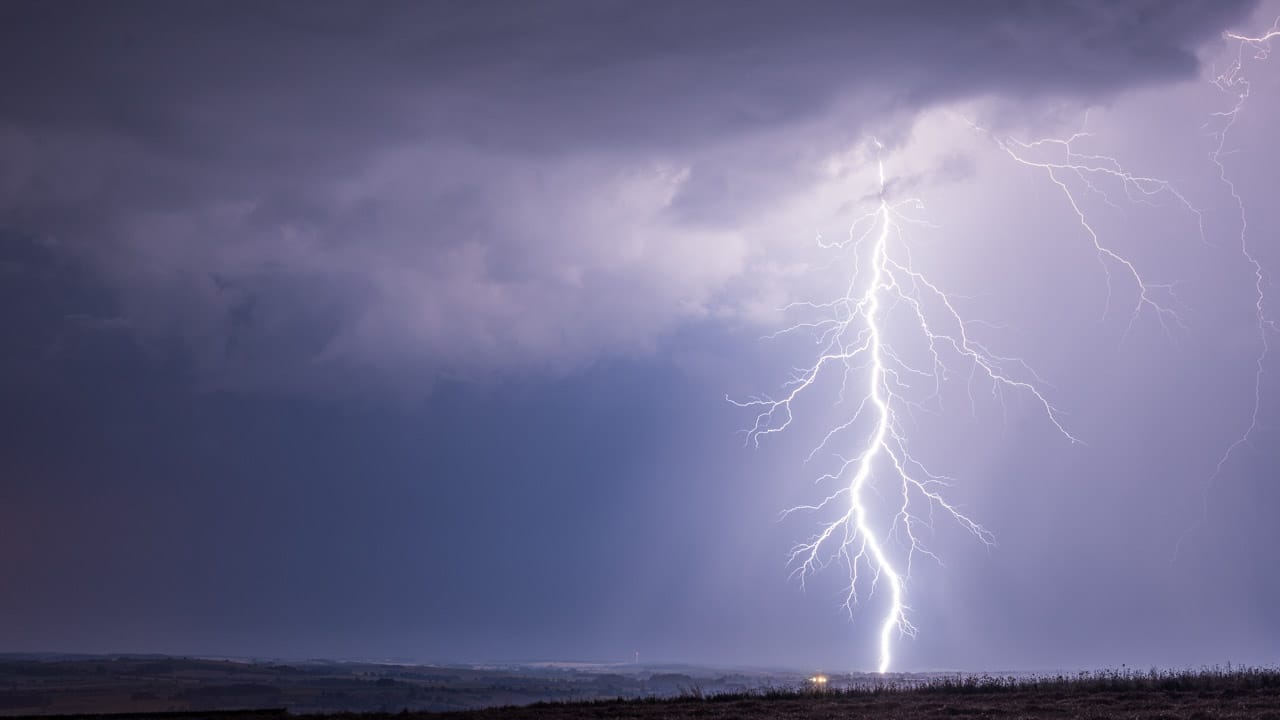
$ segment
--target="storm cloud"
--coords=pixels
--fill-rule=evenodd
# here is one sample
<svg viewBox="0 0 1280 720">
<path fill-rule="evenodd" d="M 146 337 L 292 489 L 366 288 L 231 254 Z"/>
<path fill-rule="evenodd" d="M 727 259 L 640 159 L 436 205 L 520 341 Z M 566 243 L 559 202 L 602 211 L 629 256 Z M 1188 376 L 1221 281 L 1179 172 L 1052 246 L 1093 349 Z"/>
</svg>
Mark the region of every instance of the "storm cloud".
<svg viewBox="0 0 1280 720">
<path fill-rule="evenodd" d="M 1195 76 L 1198 50 L 1248 13 L 1252 2 L 1185 2 L 515 3 L 8 3 L 0 11 L 0 158 L 0 231 L 41 246 L 108 291 L 112 303 L 72 314 L 103 314 L 143 344 L 179 342 L 210 384 L 307 387 L 341 378 L 374 385 L 430 387 L 437 377 L 568 369 L 610 354 L 645 352 L 683 323 L 711 317 L 740 318 L 768 300 L 768 247 L 779 239 L 752 228 L 762 215 L 812 186 L 822 163 L 865 135 L 944 101 L 981 97 L 1096 102 L 1123 90 Z"/>
</svg>

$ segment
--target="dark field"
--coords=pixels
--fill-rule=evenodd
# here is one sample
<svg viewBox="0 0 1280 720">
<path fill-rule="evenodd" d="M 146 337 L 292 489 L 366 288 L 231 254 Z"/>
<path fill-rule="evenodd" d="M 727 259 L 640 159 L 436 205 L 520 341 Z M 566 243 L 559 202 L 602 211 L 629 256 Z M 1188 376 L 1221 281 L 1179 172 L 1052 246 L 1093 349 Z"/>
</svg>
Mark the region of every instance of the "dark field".
<svg viewBox="0 0 1280 720">
<path fill-rule="evenodd" d="M 205 712 L 260 708 L 282 708 L 294 715 L 325 713 L 358 713 L 466 710 L 497 706 L 623 698 L 671 697 L 690 692 L 722 694 L 801 686 L 805 678 L 800 673 L 728 671 L 689 666 L 552 664 L 498 666 L 424 665 L 387 663 L 314 661 L 296 662 L 230 660 L 156 656 L 102 657 L 0 656 L 0 715 L 59 715 L 116 713 Z"/>
<path fill-rule="evenodd" d="M 1038 678 L 935 676 L 927 681 L 913 675 L 883 683 L 860 676 L 833 677 L 831 681 L 855 683 L 841 690 L 760 690 L 746 693 L 707 695 L 698 686 L 687 688 L 681 697 L 555 702 L 438 713 L 408 711 L 309 715 L 283 709 L 116 714 L 112 720 L 135 718 L 182 720 L 278 720 L 301 717 L 359 720 L 401 720 L 414 717 L 437 720 L 566 720 L 609 718 L 646 720 L 717 719 L 857 718 L 893 720 L 912 718 L 1124 718 L 1139 720 L 1230 719 L 1280 720 L 1280 669 L 1225 669 L 1191 672 L 1138 672 L 1122 671 Z M 67 717 L 95 717 L 85 714 L 68 712 Z"/>
<path fill-rule="evenodd" d="M 1235 719 L 1280 720 L 1280 671 L 1243 671 L 1142 676 L 1111 674 L 1034 681 L 983 679 L 964 682 L 944 681 L 909 689 L 888 688 L 829 692 L 805 692 L 642 701 L 623 701 L 510 708 L 432 716 L 454 720 L 565 720 L 585 718 L 632 718 L 645 720 L 697 718 L 797 719 L 856 718 L 892 720 L 915 718 L 1117 718 L 1152 720 L 1228 718 Z"/>
</svg>

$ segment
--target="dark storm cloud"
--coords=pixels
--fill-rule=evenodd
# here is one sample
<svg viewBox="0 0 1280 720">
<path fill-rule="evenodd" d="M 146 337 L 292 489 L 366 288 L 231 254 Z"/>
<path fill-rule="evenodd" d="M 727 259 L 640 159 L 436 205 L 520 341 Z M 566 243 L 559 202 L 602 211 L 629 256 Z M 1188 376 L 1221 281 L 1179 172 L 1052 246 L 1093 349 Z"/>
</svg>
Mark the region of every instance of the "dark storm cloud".
<svg viewBox="0 0 1280 720">
<path fill-rule="evenodd" d="M 878 86 L 914 103 L 970 92 L 1099 92 L 1188 74 L 1196 68 L 1195 47 L 1242 14 L 1252 3 L 1133 2 L 1129 3 L 926 2 L 832 3 L 454 3 L 370 5 L 310 3 L 226 4 L 207 3 L 20 4 L 8 6 L 2 82 L 10 89 L 5 117 L 17 125 L 117 133 L 150 145 L 179 147 L 201 159 L 251 158 L 261 166 L 263 150 L 287 157 L 315 140 L 343 138 L 336 152 L 358 154 L 398 136 L 448 135 L 518 146 L 577 147 L 590 140 L 629 145 L 687 140 L 771 125 L 813 113 L 842 92 Z"/>
<path fill-rule="evenodd" d="M 7 3 L 0 11 L 0 152 L 0 228 L 55 244 L 113 288 L 117 306 L 99 310 L 144 334 L 181 337 L 210 376 L 243 383 L 264 367 L 271 384 L 343 367 L 390 378 L 572 364 L 606 351 L 642 349 L 678 321 L 724 311 L 716 295 L 759 251 L 734 229 L 764 199 L 803 186 L 808 167 L 855 139 L 871 123 L 950 99 L 982 95 L 1099 97 L 1133 86 L 1190 76 L 1197 68 L 1196 49 L 1252 7 L 1250 2 L 724 3 L 65 3 Z"/>
</svg>

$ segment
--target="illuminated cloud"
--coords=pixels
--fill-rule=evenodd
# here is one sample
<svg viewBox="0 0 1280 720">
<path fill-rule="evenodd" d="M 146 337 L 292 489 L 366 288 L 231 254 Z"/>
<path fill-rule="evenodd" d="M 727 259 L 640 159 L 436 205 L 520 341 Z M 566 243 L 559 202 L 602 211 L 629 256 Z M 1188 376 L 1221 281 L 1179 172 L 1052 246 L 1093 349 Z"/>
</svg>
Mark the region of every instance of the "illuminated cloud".
<svg viewBox="0 0 1280 720">
<path fill-rule="evenodd" d="M 1251 2 L 988 4 L 967 7 L 953 2 L 818 3 L 799 8 L 776 2 L 619 4 L 555 2 L 344 5 L 270 3 L 241 8 L 163 3 L 84 7 L 23 3 L 6 6 L 0 79 L 10 91 L 0 115 L 0 229 L 51 245 L 113 291 L 120 315 L 145 343 L 180 338 L 210 383 L 305 387 L 344 376 L 374 385 L 427 387 L 439 376 L 576 367 L 604 354 L 643 352 L 683 322 L 708 317 L 751 318 L 783 294 L 763 252 L 779 238 L 802 230 L 780 220 L 788 202 L 822 182 L 822 165 L 887 118 L 905 118 L 940 102 L 979 97 L 1028 99 L 1047 107 L 1060 98 L 1097 100 L 1127 89 L 1194 76 L 1198 48 L 1247 15 Z"/>
</svg>

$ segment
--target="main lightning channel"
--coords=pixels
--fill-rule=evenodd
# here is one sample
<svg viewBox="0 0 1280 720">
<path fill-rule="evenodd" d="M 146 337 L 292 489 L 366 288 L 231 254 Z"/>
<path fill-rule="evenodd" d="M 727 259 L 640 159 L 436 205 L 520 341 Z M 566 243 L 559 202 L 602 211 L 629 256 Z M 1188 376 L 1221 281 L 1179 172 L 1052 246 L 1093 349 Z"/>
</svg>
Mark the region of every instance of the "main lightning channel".
<svg viewBox="0 0 1280 720">
<path fill-rule="evenodd" d="M 902 225 L 921 223 L 906 213 L 921 206 L 920 200 L 890 201 L 881 144 L 874 140 L 879 187 L 875 209 L 854 221 L 844 242 L 819 242 L 823 248 L 852 252 L 854 267 L 842 296 L 830 302 L 795 302 L 789 308 L 817 311 L 818 320 L 797 323 L 775 334 L 812 332 L 822 350 L 814 364 L 796 373 L 780 398 L 758 397 L 732 403 L 757 410 L 754 424 L 747 432 L 750 443 L 788 428 L 794 419 L 793 404 L 825 376 L 836 372 L 841 384 L 837 405 L 842 403 L 851 377 L 865 371 L 865 392 L 850 418 L 832 428 L 808 456 L 810 460 L 845 434 L 858 435 L 863 414 L 873 415 L 852 456 L 837 453 L 838 467 L 817 479 L 838 483 L 838 488 L 819 503 L 794 507 L 783 513 L 837 511 L 810 540 L 794 548 L 789 559 L 802 584 L 807 576 L 838 560 L 850 575 L 843 605 L 851 615 L 864 587 L 872 595 L 882 583 L 888 590 L 887 606 L 878 626 L 878 673 L 891 669 L 894 636 L 914 636 L 916 630 L 908 618 L 907 585 L 917 553 L 938 562 L 939 558 L 922 543 L 920 529 L 933 527 L 934 512 L 944 513 L 988 547 L 994 544 L 994 535 L 942 495 L 954 478 L 930 471 L 910 450 L 905 416 L 929 402 L 940 403 L 941 383 L 958 374 L 953 366 L 958 362 L 967 367 L 970 404 L 974 383 L 983 379 L 1002 404 L 1004 390 L 1023 392 L 1038 405 L 1051 425 L 1069 441 L 1080 442 L 1065 426 L 1058 410 L 1038 387 L 1042 381 L 1023 360 L 995 354 L 971 334 L 971 327 L 980 324 L 963 318 L 952 299 L 913 264 Z M 926 367 L 917 367 L 894 347 L 893 336 L 910 336 L 924 341 Z M 886 511 L 869 504 L 867 495 L 879 482 L 895 482 L 897 499 Z M 898 331 L 891 328 L 889 312 L 901 308 L 909 320 Z M 905 558 L 896 562 L 889 544 L 896 539 L 905 549 Z M 864 274 L 857 268 L 864 253 L 869 267 Z"/>
<path fill-rule="evenodd" d="M 871 365 L 868 375 L 868 393 L 876 412 L 875 430 L 855 473 L 850 486 L 850 510 L 854 515 L 855 532 L 863 538 L 863 552 L 869 552 L 878 576 L 883 575 L 890 586 L 890 607 L 881 625 L 878 672 L 888 672 L 891 660 L 892 631 L 911 627 L 905 617 L 902 578 L 887 557 L 869 523 L 862 493 L 878 454 L 884 447 L 889 431 L 890 409 L 882 393 L 886 379 L 881 332 L 878 317 L 880 309 L 879 293 L 884 283 L 884 269 L 887 259 L 887 245 L 892 223 L 889 205 L 884 197 L 885 177 L 883 161 L 878 161 L 881 198 L 877 214 L 881 228 L 872 251 L 873 275 L 865 293 L 859 302 L 865 309 L 866 325 L 869 337 L 868 349 Z"/>
</svg>

